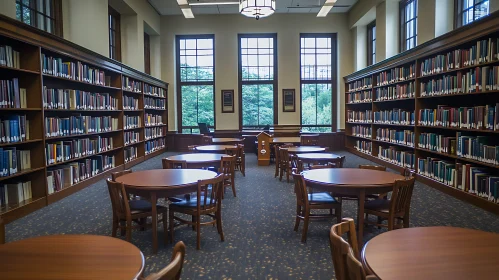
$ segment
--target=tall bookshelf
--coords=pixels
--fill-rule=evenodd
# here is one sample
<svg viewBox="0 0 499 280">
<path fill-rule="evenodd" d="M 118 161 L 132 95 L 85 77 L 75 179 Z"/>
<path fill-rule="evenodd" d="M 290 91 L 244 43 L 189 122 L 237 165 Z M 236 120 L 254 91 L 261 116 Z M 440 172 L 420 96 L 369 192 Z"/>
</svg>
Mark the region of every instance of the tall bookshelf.
<svg viewBox="0 0 499 280">
<path fill-rule="evenodd" d="M 8 125 L 9 139 L 0 137 L 0 149 L 8 155 L 1 163 L 4 168 L 7 162 L 11 162 L 14 147 L 16 152 L 17 170 L 10 169 L 5 173 L 0 169 L 0 201 L 0 216 L 7 223 L 19 218 L 70 195 L 108 176 L 111 172 L 123 170 L 166 151 L 165 139 L 167 128 L 167 101 L 168 84 L 148 75 L 62 39 L 0 15 L 0 46 L 8 46 L 9 57 L 0 53 L 0 81 L 8 81 L 0 85 L 0 101 L 0 125 Z M 147 115 L 160 116 L 161 122 L 155 124 L 155 131 L 147 131 L 146 120 Z M 140 119 L 138 126 L 130 129 L 125 128 L 126 116 Z M 126 80 L 132 80 L 141 85 L 133 90 L 123 86 Z M 127 159 L 127 149 L 133 147 L 137 151 L 134 159 Z M 133 106 L 126 106 L 126 97 L 133 97 Z M 126 132 L 134 132 L 133 137 L 129 138 Z M 146 106 L 145 101 L 159 106 Z M 17 189 L 20 193 L 13 195 L 12 191 Z M 7 189 L 7 203 L 4 190 Z M 150 102 L 150 98 L 159 101 Z"/>
<path fill-rule="evenodd" d="M 481 20 L 434 39 L 420 46 L 345 77 L 345 115 L 346 149 L 357 155 L 397 170 L 408 167 L 416 172 L 418 180 L 443 192 L 497 214 L 499 210 L 499 123 L 499 12 Z"/>
</svg>

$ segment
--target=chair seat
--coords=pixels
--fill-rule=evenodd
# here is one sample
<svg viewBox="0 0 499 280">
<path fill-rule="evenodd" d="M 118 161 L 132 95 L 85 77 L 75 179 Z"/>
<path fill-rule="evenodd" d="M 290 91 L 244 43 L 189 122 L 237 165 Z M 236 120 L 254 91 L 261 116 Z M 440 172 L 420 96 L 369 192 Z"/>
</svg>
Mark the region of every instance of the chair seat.
<svg viewBox="0 0 499 280">
<path fill-rule="evenodd" d="M 308 194 L 309 203 L 314 204 L 320 204 L 339 203 L 334 199 L 336 198 L 332 197 L 329 193 L 323 192 L 321 193 L 314 193 Z"/>
<path fill-rule="evenodd" d="M 184 199 L 181 201 L 170 204 L 170 207 L 174 207 L 191 208 L 196 208 L 197 206 L 197 197 L 192 197 L 192 198 L 188 200 Z M 201 196 L 201 206 L 204 206 L 204 196 Z M 216 205 L 213 203 L 209 203 L 209 199 L 207 199 L 207 201 L 208 205 L 212 206 Z"/>
<path fill-rule="evenodd" d="M 137 212 L 148 212 L 152 211 L 152 205 L 149 201 L 145 200 L 133 200 L 129 202 L 130 208 L 131 211 L 136 213 Z M 159 205 L 157 205 L 157 210 L 166 209 L 166 207 Z"/>
<path fill-rule="evenodd" d="M 381 199 L 377 199 L 375 200 L 367 201 L 365 204 L 365 209 L 375 211 L 388 213 L 389 211 L 390 206 L 390 202 L 389 200 Z"/>
</svg>

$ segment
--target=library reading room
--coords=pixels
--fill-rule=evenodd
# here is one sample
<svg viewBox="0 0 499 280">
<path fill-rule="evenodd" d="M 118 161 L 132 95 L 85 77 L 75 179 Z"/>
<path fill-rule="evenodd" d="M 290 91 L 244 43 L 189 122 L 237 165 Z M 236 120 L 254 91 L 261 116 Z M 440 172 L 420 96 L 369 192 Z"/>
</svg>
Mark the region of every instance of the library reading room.
<svg viewBox="0 0 499 280">
<path fill-rule="evenodd" d="M 499 0 L 0 0 L 0 279 L 71 280 L 286 279 L 391 280 L 499 280 Z"/>
</svg>

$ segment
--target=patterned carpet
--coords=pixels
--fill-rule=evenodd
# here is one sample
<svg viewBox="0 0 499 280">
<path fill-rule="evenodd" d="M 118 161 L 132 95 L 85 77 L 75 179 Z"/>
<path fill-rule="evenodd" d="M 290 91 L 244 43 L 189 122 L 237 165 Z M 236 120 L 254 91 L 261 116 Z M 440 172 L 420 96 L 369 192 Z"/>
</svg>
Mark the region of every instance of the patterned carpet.
<svg viewBox="0 0 499 280">
<path fill-rule="evenodd" d="M 306 245 L 300 242 L 301 234 L 293 231 L 295 202 L 292 183 L 281 182 L 274 178 L 274 166 L 266 167 L 257 166 L 255 154 L 247 154 L 247 174 L 245 178 L 238 172 L 236 176 L 237 199 L 228 194 L 223 202 L 223 224 L 226 242 L 220 242 L 216 229 L 211 227 L 202 227 L 200 252 L 195 250 L 195 232 L 185 227 L 178 228 L 175 233 L 176 241 L 182 240 L 186 243 L 187 252 L 182 279 L 334 279 L 334 274 L 328 240 L 328 231 L 335 220 L 311 223 Z M 88 234 L 111 235 L 111 206 L 105 180 L 102 181 L 58 202 L 7 225 L 7 242 L 43 235 L 56 234 Z M 499 219 L 494 215 L 444 194 L 417 182 L 413 198 L 411 212 L 411 227 L 432 226 L 440 225 L 472 228 L 499 233 Z M 146 259 L 145 275 L 163 268 L 169 261 L 172 249 L 172 244 L 163 245 L 163 227 L 159 228 L 159 251 L 156 256 L 151 253 L 151 231 L 133 231 L 132 242 L 142 250 Z M 133 170 L 156 169 L 161 168 L 161 158 L 174 153 L 167 153 L 136 166 Z M 360 164 L 368 164 L 369 161 L 345 152 L 337 152 L 346 156 L 346 167 L 356 167 Z M 343 217 L 356 217 L 356 204 L 353 202 L 344 202 Z M 369 226 L 366 230 L 365 241 L 384 231 Z"/>
</svg>

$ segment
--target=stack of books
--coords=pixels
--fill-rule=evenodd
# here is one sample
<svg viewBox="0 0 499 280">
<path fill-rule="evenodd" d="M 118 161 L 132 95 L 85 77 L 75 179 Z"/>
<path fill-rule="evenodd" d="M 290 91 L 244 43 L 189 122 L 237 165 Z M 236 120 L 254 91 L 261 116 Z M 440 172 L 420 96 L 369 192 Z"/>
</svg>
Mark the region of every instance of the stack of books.
<svg viewBox="0 0 499 280">
<path fill-rule="evenodd" d="M 154 127 L 150 128 L 145 128 L 145 139 L 147 140 L 158 137 L 163 136 L 163 128 L 161 127 Z"/>
<path fill-rule="evenodd" d="M 71 61 L 66 61 L 61 58 L 53 57 L 42 53 L 43 74 L 56 76 L 64 78 L 103 86 L 106 85 L 106 79 L 105 72 L 99 69 L 91 67 L 78 61 L 76 63 Z"/>
<path fill-rule="evenodd" d="M 393 109 L 391 110 L 385 110 L 374 112 L 374 123 L 383 124 L 387 124 L 408 125 L 415 125 L 415 116 L 413 111 L 407 111 L 404 109 Z"/>
<path fill-rule="evenodd" d="M 135 146 L 131 146 L 133 147 L 127 147 L 124 149 L 125 159 L 125 163 L 132 161 L 138 157 L 138 148 Z"/>
<path fill-rule="evenodd" d="M 139 116 L 131 116 L 125 115 L 124 118 L 124 129 L 132 129 L 141 127 L 141 117 Z"/>
<path fill-rule="evenodd" d="M 383 160 L 387 161 L 398 166 L 405 167 L 412 169 L 414 169 L 415 165 L 415 156 L 413 152 L 409 151 L 402 150 L 398 147 L 392 146 L 386 147 L 379 146 L 378 157 Z"/>
<path fill-rule="evenodd" d="M 421 133 L 419 137 L 418 146 L 420 148 L 438 152 L 440 153 L 444 153 L 452 155 L 456 155 L 456 137 L 451 137 L 434 133 Z"/>
<path fill-rule="evenodd" d="M 127 77 L 123 77 L 122 82 L 122 89 L 124 90 L 140 93 L 142 92 L 142 83 L 138 81 L 136 81 L 132 79 Z"/>
<path fill-rule="evenodd" d="M 348 90 L 349 92 L 361 90 L 368 89 L 372 88 L 372 77 L 366 77 L 348 84 Z"/>
<path fill-rule="evenodd" d="M 470 107 L 463 107 L 455 108 L 444 105 L 438 105 L 436 109 L 419 109 L 419 119 L 418 124 L 425 126 L 450 127 L 467 129 L 490 130 L 499 130 L 499 114 L 496 113 L 499 111 L 499 102 L 494 105 L 490 105 Z"/>
<path fill-rule="evenodd" d="M 163 125 L 163 116 L 154 114 L 146 113 L 145 116 L 145 125 L 148 126 Z"/>
<path fill-rule="evenodd" d="M 144 94 L 149 95 L 155 96 L 158 97 L 165 97 L 165 90 L 162 88 L 157 87 L 146 84 L 144 86 Z"/>
<path fill-rule="evenodd" d="M 113 138 L 109 137 L 109 138 L 97 136 L 97 137 L 88 138 L 76 139 L 65 141 L 60 141 L 46 144 L 46 159 L 47 165 L 55 164 L 77 158 L 84 157 L 108 151 L 113 149 Z"/>
<path fill-rule="evenodd" d="M 411 130 L 405 130 L 401 131 L 387 128 L 378 128 L 376 132 L 376 140 L 395 143 L 405 145 L 410 147 L 414 147 L 415 137 L 415 133 Z"/>
<path fill-rule="evenodd" d="M 372 128 L 369 126 L 368 126 L 357 125 L 352 127 L 352 135 L 360 137 L 371 138 L 372 134 Z"/>
<path fill-rule="evenodd" d="M 147 97 L 145 97 L 144 100 L 144 108 L 147 109 L 165 109 L 166 104 L 166 100 L 164 99 L 159 99 Z"/>
<path fill-rule="evenodd" d="M 379 88 L 376 89 L 376 101 L 394 100 L 408 98 L 414 98 L 415 94 L 415 86 L 414 82 L 409 82 L 411 83 L 399 85 L 387 87 Z"/>
<path fill-rule="evenodd" d="M 415 66 L 416 65 L 412 64 L 411 65 L 399 67 L 396 67 L 386 71 L 382 72 L 377 75 L 377 86 L 382 86 L 387 85 L 393 83 L 404 81 L 415 78 Z"/>
<path fill-rule="evenodd" d="M 140 136 L 139 132 L 131 131 L 125 131 L 124 133 L 125 145 L 130 145 L 136 143 L 140 141 Z"/>
<path fill-rule="evenodd" d="M 123 109 L 126 110 L 138 110 L 139 108 L 139 104 L 138 99 L 133 97 L 124 95 L 123 98 Z"/>
<path fill-rule="evenodd" d="M 356 140 L 356 142 L 354 148 L 358 151 L 371 155 L 372 153 L 372 142 L 363 140 Z"/>
<path fill-rule="evenodd" d="M 373 114 L 372 110 L 358 111 L 348 110 L 347 113 L 347 121 L 350 122 L 368 123 L 372 123 L 372 118 Z"/>
<path fill-rule="evenodd" d="M 55 109 L 78 110 L 118 110 L 118 99 L 113 97 L 108 93 L 95 93 L 78 90 L 68 89 L 51 89 L 44 86 L 43 95 L 43 104 L 45 109 Z"/>
<path fill-rule="evenodd" d="M 359 92 L 347 93 L 347 103 L 351 104 L 355 103 L 359 103 L 372 102 L 372 91 L 361 91 L 363 92 Z"/>
<path fill-rule="evenodd" d="M 165 148 L 165 139 L 163 138 L 160 138 L 149 141 L 147 141 L 145 145 L 145 153 L 146 155 L 154 152 L 161 149 Z"/>
<path fill-rule="evenodd" d="M 75 115 L 66 118 L 54 117 L 45 117 L 45 134 L 47 138 L 72 135 L 78 135 L 90 133 L 96 133 L 113 131 L 118 129 L 118 119 L 110 116 L 97 116 L 99 117 Z"/>
</svg>

